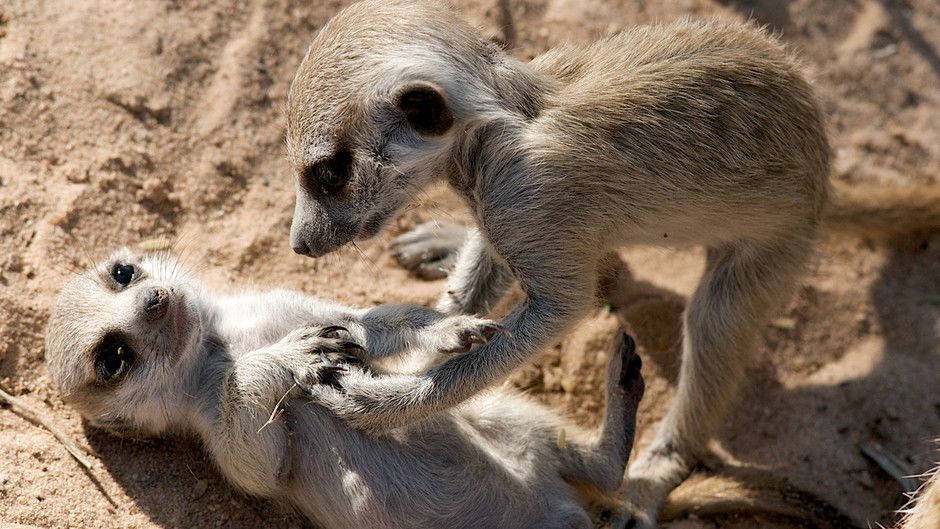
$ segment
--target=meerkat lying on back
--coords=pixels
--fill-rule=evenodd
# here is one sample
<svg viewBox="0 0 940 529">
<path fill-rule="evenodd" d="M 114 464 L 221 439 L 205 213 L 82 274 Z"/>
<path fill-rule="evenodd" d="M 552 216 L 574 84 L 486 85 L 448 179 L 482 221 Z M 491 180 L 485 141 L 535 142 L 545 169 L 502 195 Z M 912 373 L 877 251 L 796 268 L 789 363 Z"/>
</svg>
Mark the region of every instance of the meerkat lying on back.
<svg viewBox="0 0 940 529">
<path fill-rule="evenodd" d="M 225 476 L 250 494 L 287 501 L 316 523 L 332 529 L 453 528 L 459 527 L 588 529 L 593 526 L 583 506 L 584 494 L 613 492 L 620 485 L 633 440 L 637 407 L 644 388 L 632 339 L 624 334 L 608 361 L 607 404 L 603 423 L 596 432 L 586 432 L 511 390 L 497 390 L 437 416 L 378 437 L 352 429 L 307 395 L 328 386 L 337 372 L 345 369 L 343 385 L 348 390 L 373 376 L 358 365 L 432 343 L 436 349 L 457 350 L 465 346 L 468 334 L 478 341 L 491 334 L 491 323 L 464 316 L 462 325 L 432 309 L 414 306 L 385 306 L 357 311 L 289 291 L 219 295 L 209 292 L 167 255 L 139 257 L 123 250 L 103 264 L 66 284 L 50 317 L 46 338 L 48 372 L 65 399 L 94 425 L 153 434 L 186 433 L 198 436 Z"/>
<path fill-rule="evenodd" d="M 626 493 L 635 509 L 633 523 L 650 528 L 661 501 L 689 472 L 738 389 L 755 347 L 759 329 L 789 294 L 811 250 L 829 188 L 830 154 L 818 102 L 795 61 L 766 30 L 730 21 L 682 22 L 634 28 L 587 46 L 562 46 L 523 64 L 486 40 L 449 6 L 434 2 L 369 0 L 346 8 L 321 30 L 308 50 L 290 88 L 287 116 L 288 158 L 297 176 L 297 198 L 290 240 L 297 253 L 321 256 L 357 238 L 373 237 L 427 183 L 446 180 L 468 205 L 478 225 L 463 247 L 439 308 L 446 313 L 484 313 L 497 302 L 513 280 L 518 280 L 527 298 L 501 322 L 510 332 L 469 353 L 452 358 L 421 376 L 375 379 L 326 404 L 359 428 L 379 430 L 419 420 L 456 404 L 506 376 L 567 333 L 594 306 L 600 268 L 619 247 L 632 243 L 707 246 L 707 270 L 686 309 L 682 363 L 677 396 L 653 443 L 632 466 Z"/>
</svg>

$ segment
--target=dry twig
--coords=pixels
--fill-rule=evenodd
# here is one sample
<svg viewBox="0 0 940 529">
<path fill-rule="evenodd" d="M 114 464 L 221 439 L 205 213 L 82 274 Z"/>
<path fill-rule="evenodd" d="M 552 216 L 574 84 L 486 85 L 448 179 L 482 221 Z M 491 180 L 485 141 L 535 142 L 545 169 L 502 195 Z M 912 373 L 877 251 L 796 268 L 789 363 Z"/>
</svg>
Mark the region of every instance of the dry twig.
<svg viewBox="0 0 940 529">
<path fill-rule="evenodd" d="M 88 457 L 69 437 L 50 421 L 43 417 L 41 413 L 23 400 L 8 393 L 0 388 L 0 400 L 7 403 L 13 412 L 37 426 L 41 426 L 50 432 L 81 465 L 86 469 L 90 471 L 92 467 L 92 462 Z"/>
<path fill-rule="evenodd" d="M 266 422 L 257 430 L 256 434 L 260 434 L 267 426 L 271 424 L 283 413 L 283 409 L 281 405 L 287 396 L 297 385 L 296 383 L 290 387 L 279 400 L 272 411 L 270 416 Z"/>
</svg>

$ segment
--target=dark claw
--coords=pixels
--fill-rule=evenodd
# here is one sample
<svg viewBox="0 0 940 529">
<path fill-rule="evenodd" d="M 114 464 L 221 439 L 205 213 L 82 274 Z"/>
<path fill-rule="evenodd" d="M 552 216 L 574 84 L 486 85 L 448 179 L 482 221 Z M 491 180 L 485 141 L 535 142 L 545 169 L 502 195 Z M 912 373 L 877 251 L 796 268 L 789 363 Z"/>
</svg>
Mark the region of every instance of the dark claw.
<svg viewBox="0 0 940 529">
<path fill-rule="evenodd" d="M 442 351 L 442 352 L 452 354 L 459 354 L 469 352 L 474 344 L 485 344 L 498 334 L 507 337 L 511 335 L 509 331 L 500 325 L 496 324 L 486 324 L 480 330 L 476 329 L 466 329 L 460 332 L 459 339 L 460 346 L 449 350 Z"/>
<path fill-rule="evenodd" d="M 344 352 L 352 356 L 346 362 L 359 364 L 363 363 L 359 355 L 367 352 L 362 346 L 357 343 L 349 341 L 345 341 L 340 344 Z"/>
<path fill-rule="evenodd" d="M 321 384 L 325 384 L 335 389 L 339 390 L 343 389 L 336 374 L 345 372 L 346 368 L 339 366 L 325 366 L 319 370 L 318 375 L 319 381 Z"/>
<path fill-rule="evenodd" d="M 336 325 L 332 326 L 325 327 L 319 331 L 318 336 L 325 338 L 337 339 L 341 337 L 341 332 L 344 333 L 349 334 L 349 330 L 344 327 Z"/>
<path fill-rule="evenodd" d="M 624 331 L 621 331 L 621 339 L 623 346 L 625 350 L 625 354 L 629 356 L 636 354 L 636 345 L 635 341 L 632 336 Z"/>
<path fill-rule="evenodd" d="M 497 333 L 505 337 L 510 337 L 511 335 L 508 329 L 498 324 L 490 324 L 485 326 L 482 333 L 484 337 L 487 341 L 491 340 Z"/>
<path fill-rule="evenodd" d="M 314 397 L 314 393 L 311 387 L 307 383 L 303 382 L 297 378 L 296 373 L 293 377 L 294 382 L 297 387 L 306 394 L 311 397 Z"/>
</svg>

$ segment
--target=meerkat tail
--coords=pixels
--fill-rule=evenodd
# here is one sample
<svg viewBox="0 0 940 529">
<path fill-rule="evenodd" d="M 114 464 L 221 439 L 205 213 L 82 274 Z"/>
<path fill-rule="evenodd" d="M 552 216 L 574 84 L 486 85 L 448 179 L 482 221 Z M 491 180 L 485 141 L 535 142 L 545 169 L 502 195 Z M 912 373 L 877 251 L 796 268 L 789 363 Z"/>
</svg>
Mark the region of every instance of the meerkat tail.
<svg viewBox="0 0 940 529">
<path fill-rule="evenodd" d="M 760 516 L 764 519 L 796 522 L 820 529 L 858 529 L 858 525 L 832 505 L 812 493 L 798 489 L 784 479 L 772 476 L 765 472 L 749 469 L 728 467 L 711 473 L 696 472 L 669 495 L 659 517 L 661 523 L 693 516 L 717 520 L 750 515 Z"/>
<path fill-rule="evenodd" d="M 832 195 L 829 206 L 824 215 L 824 222 L 827 229 L 870 236 L 887 237 L 920 231 L 940 230 L 940 184 L 929 184 L 908 186 L 886 185 L 850 185 L 834 182 Z"/>
<path fill-rule="evenodd" d="M 913 497 L 911 503 L 902 512 L 902 517 L 895 529 L 935 529 L 940 526 L 940 466 L 936 466 L 928 475 L 928 479 Z"/>
</svg>

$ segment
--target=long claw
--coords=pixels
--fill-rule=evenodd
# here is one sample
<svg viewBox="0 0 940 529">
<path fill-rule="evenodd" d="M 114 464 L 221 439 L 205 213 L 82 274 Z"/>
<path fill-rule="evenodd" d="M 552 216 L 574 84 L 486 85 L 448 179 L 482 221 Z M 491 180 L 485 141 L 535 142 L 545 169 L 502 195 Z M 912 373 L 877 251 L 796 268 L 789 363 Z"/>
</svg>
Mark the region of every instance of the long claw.
<svg viewBox="0 0 940 529">
<path fill-rule="evenodd" d="M 508 329 L 503 326 L 499 324 L 491 324 L 484 327 L 483 331 L 483 335 L 488 342 L 490 340 L 498 334 L 502 336 L 507 338 L 511 337 L 511 333 Z"/>
<path fill-rule="evenodd" d="M 468 340 L 470 344 L 484 344 L 489 340 L 479 330 L 474 329 L 472 330 L 468 330 L 465 336 Z"/>
<path fill-rule="evenodd" d="M 293 375 L 294 382 L 297 387 L 306 394 L 311 397 L 315 396 L 312 388 L 305 382 L 303 382 L 297 378 L 296 374 Z"/>
<path fill-rule="evenodd" d="M 348 370 L 345 367 L 336 365 L 331 365 L 329 366 L 325 366 L 320 369 L 321 373 L 329 375 L 345 372 Z"/>
<path fill-rule="evenodd" d="M 366 353 L 366 349 L 359 344 L 351 341 L 345 341 L 340 344 L 343 348 L 344 352 L 349 354 L 359 363 L 361 363 L 361 359 L 355 354 L 350 351 L 357 351 L 361 353 Z"/>
<path fill-rule="evenodd" d="M 348 334 L 350 332 L 345 327 L 336 325 L 325 327 L 319 331 L 319 336 L 325 338 L 340 338 L 340 332 Z"/>
<path fill-rule="evenodd" d="M 325 384 L 335 389 L 339 390 L 343 389 L 339 381 L 336 377 L 336 375 L 347 371 L 345 367 L 339 366 L 327 366 L 321 369 L 320 377 L 320 383 Z"/>
</svg>

